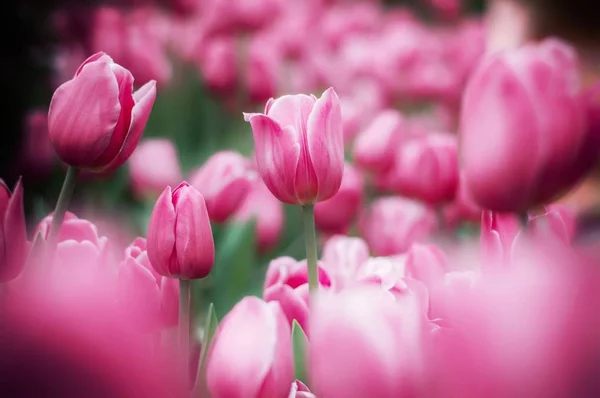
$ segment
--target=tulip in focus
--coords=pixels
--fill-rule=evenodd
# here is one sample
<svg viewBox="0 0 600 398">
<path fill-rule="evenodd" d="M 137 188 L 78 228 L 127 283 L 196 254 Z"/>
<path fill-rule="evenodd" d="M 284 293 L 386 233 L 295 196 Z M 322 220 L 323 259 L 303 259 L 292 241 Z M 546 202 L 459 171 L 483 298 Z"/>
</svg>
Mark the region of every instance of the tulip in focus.
<svg viewBox="0 0 600 398">
<path fill-rule="evenodd" d="M 539 44 L 530 44 L 517 49 L 504 51 L 490 56 L 481 63 L 470 79 L 463 100 L 460 139 L 461 144 L 460 153 L 467 186 L 475 201 L 482 207 L 495 211 L 524 211 L 533 206 L 545 203 L 572 187 L 589 169 L 597 154 L 595 131 L 589 128 L 586 99 L 580 87 L 579 63 L 574 49 L 562 42 L 554 39 L 548 39 Z"/>
<path fill-rule="evenodd" d="M 214 244 L 210 222 L 204 198 L 198 191 L 183 181 L 179 186 L 172 191 L 171 187 L 167 187 L 158 199 L 153 210 L 148 227 L 147 249 L 148 257 L 153 268 L 158 274 L 166 277 L 184 279 L 198 279 L 203 278 L 209 274 L 214 262 Z"/>
<path fill-rule="evenodd" d="M 246 222 L 255 219 L 256 225 L 256 238 L 259 251 L 264 252 L 276 245 L 281 235 L 284 224 L 284 213 L 283 204 L 278 200 L 272 194 L 260 179 L 256 179 L 251 190 L 233 218 L 238 221 Z"/>
<path fill-rule="evenodd" d="M 13 192 L 5 185 L 3 180 L 0 180 L 0 234 L 1 239 L 0 254 L 0 283 L 8 282 L 16 278 L 22 271 L 27 257 L 29 245 L 27 240 L 27 236 L 23 200 L 23 189 L 21 180 L 18 181 Z"/>
<path fill-rule="evenodd" d="M 174 185 L 181 180 L 181 173 L 176 148 L 170 140 L 166 139 L 150 139 L 141 142 L 131 156 L 128 162 L 132 186 L 135 193 L 142 198 L 146 196 L 157 196 L 168 186 Z"/>
<path fill-rule="evenodd" d="M 436 218 L 433 211 L 421 203 L 400 197 L 382 197 L 373 202 L 359 224 L 364 238 L 376 256 L 384 256 L 405 253 L 414 242 L 420 242 L 425 240 L 435 232 L 437 224 Z"/>
<path fill-rule="evenodd" d="M 308 332 L 309 297 L 308 280 L 308 271 L 306 261 L 297 261 L 290 257 L 280 257 L 271 261 L 267 270 L 265 280 L 263 296 L 265 301 L 269 302 L 274 301 L 278 301 L 290 324 L 295 320 L 300 324 L 304 331 Z M 331 287 L 331 281 L 323 264 L 318 263 L 318 281 L 321 286 L 326 287 Z"/>
<path fill-rule="evenodd" d="M 341 185 L 339 191 L 331 198 L 315 205 L 315 223 L 317 228 L 326 233 L 343 233 L 347 231 L 359 210 L 361 206 L 362 202 L 364 180 L 360 171 L 350 164 L 345 164 L 344 172 Z"/>
<path fill-rule="evenodd" d="M 431 205 L 436 205 L 453 200 L 456 194 L 459 180 L 456 136 L 448 133 L 431 133 L 425 136 L 412 139 L 401 145 L 396 155 L 394 167 L 389 173 L 390 183 L 399 193 L 422 200 Z"/>
<path fill-rule="evenodd" d="M 370 123 L 366 129 L 359 134 L 354 143 L 353 154 L 354 158 L 359 166 L 367 170 L 375 172 L 381 172 L 385 171 L 393 165 L 397 147 L 401 140 L 402 136 L 406 129 L 404 117 L 398 111 L 389 109 L 383 111 Z"/>
<path fill-rule="evenodd" d="M 331 87 L 318 99 L 311 95 L 287 95 L 267 102 L 264 114 L 244 114 L 245 120 L 251 124 L 255 143 L 256 158 L 259 174 L 273 195 L 285 203 L 302 205 L 315 203 L 329 199 L 337 192 L 341 184 L 344 166 L 344 151 L 339 97 Z"/>
<path fill-rule="evenodd" d="M 214 398 L 251 398 L 284 397 L 289 394 L 291 385 L 294 380 L 294 373 L 292 353 L 291 329 L 278 303 L 276 302 L 267 303 L 256 297 L 246 297 L 239 302 L 225 317 L 219 326 L 211 347 L 207 364 L 207 379 L 209 394 Z"/>
<path fill-rule="evenodd" d="M 88 58 L 79 68 L 73 78 L 60 86 L 53 95 L 48 115 L 48 126 L 50 139 L 59 158 L 68 165 L 96 172 L 106 172 L 115 170 L 127 160 L 137 146 L 147 121 L 156 96 L 155 81 L 150 81 L 133 93 L 133 77 L 129 71 L 116 63 L 105 53 L 97 53 Z"/>
<path fill-rule="evenodd" d="M 221 151 L 212 155 L 201 168 L 194 172 L 190 178 L 190 184 L 203 195 L 209 215 L 212 221 L 219 222 L 225 222 L 235 211 L 239 209 L 249 192 L 252 186 L 248 167 L 249 163 L 245 157 L 234 151 Z"/>
<path fill-rule="evenodd" d="M 177 280 L 161 276 L 154 269 L 150 263 L 146 249 L 146 238 L 137 238 L 125 251 L 125 256 L 119 267 L 119 298 L 126 315 L 133 323 L 134 319 L 141 330 L 149 332 L 176 326 L 178 321 L 179 293 L 179 287 Z"/>
</svg>

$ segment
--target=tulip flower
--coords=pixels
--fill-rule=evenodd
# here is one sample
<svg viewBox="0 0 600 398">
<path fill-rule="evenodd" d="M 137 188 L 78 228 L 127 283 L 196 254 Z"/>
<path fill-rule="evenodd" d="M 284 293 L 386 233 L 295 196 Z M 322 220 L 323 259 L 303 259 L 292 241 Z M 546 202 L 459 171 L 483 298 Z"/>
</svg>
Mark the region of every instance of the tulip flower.
<svg viewBox="0 0 600 398">
<path fill-rule="evenodd" d="M 309 308 L 308 285 L 308 271 L 306 261 L 297 261 L 290 257 L 280 257 L 270 262 L 267 270 L 264 287 L 263 297 L 266 302 L 278 301 L 290 324 L 295 320 L 299 323 L 303 330 L 308 331 L 308 312 Z M 322 264 L 318 264 L 318 281 L 321 286 L 328 287 L 332 285 L 328 274 Z"/>
<path fill-rule="evenodd" d="M 446 257 L 443 251 L 438 247 L 434 245 L 427 245 L 415 243 L 410 249 L 407 254 L 406 263 L 406 272 L 408 276 L 413 278 L 422 282 L 428 287 L 433 287 L 443 279 L 445 272 L 448 267 Z"/>
<path fill-rule="evenodd" d="M 209 394 L 214 398 L 248 398 L 283 397 L 288 396 L 294 377 L 291 336 L 291 329 L 278 303 L 267 303 L 256 297 L 246 297 L 239 302 L 225 317 L 219 326 L 212 344 L 207 363 L 207 379 Z"/>
<path fill-rule="evenodd" d="M 406 129 L 404 117 L 398 111 L 389 109 L 383 111 L 369 124 L 367 128 L 358 135 L 354 143 L 353 154 L 357 164 L 363 168 L 375 172 L 384 172 L 394 164 L 394 157 L 398 146 Z"/>
<path fill-rule="evenodd" d="M 349 237 L 342 235 L 335 235 L 327 240 L 323 246 L 322 263 L 324 268 L 327 272 L 331 279 L 333 288 L 338 291 L 346 286 L 351 285 L 356 281 L 357 275 L 362 266 L 369 260 L 369 249 L 365 241 L 361 238 Z"/>
<path fill-rule="evenodd" d="M 361 172 L 348 163 L 345 167 L 341 185 L 339 191 L 331 198 L 315 205 L 315 224 L 319 230 L 329 233 L 343 233 L 347 231 L 355 217 L 362 203 L 362 198 L 364 181 Z"/>
<path fill-rule="evenodd" d="M 489 211 L 482 212 L 481 232 L 481 236 L 480 240 L 481 244 L 482 266 L 488 268 L 493 269 L 499 267 L 503 267 L 509 264 L 511 258 L 512 246 L 514 239 L 520 230 L 520 223 L 514 214 L 496 213 Z"/>
<path fill-rule="evenodd" d="M 459 184 L 456 195 L 453 202 L 444 207 L 443 213 L 445 224 L 451 227 L 455 226 L 461 222 L 465 221 L 472 222 L 479 222 L 481 218 L 482 209 L 474 202 L 464 182 L 464 177 L 460 175 L 459 180 Z"/>
<path fill-rule="evenodd" d="M 307 386 L 297 379 L 296 381 L 292 383 L 292 387 L 290 390 L 289 397 L 287 398 L 316 398 L 316 396 L 310 392 L 310 391 Z"/>
<path fill-rule="evenodd" d="M 124 163 L 136 148 L 144 129 L 154 102 L 156 94 L 155 81 L 150 81 L 133 94 L 133 77 L 128 70 L 113 62 L 109 56 L 103 53 L 97 53 L 88 58 L 79 68 L 72 79 L 61 85 L 53 95 L 48 115 L 48 126 L 50 139 L 59 158 L 68 165 L 96 172 L 106 172 L 114 170 Z"/>
<path fill-rule="evenodd" d="M 522 212 L 533 206 L 547 202 L 573 185 L 588 171 L 597 153 L 598 145 L 590 145 L 597 133 L 588 127 L 586 98 L 580 88 L 579 65 L 574 48 L 555 39 L 548 39 L 539 44 L 532 44 L 492 55 L 482 62 L 471 77 L 463 99 L 460 138 L 461 145 L 460 152 L 465 174 L 465 182 L 474 199 L 480 206 L 495 211 L 506 211 Z"/>
<path fill-rule="evenodd" d="M 449 134 L 431 133 L 423 137 L 414 138 L 402 144 L 396 154 L 395 163 L 389 177 L 391 186 L 399 193 L 422 200 L 431 205 L 436 205 L 453 200 L 456 194 L 459 180 L 456 136 Z"/>
<path fill-rule="evenodd" d="M 355 398 L 371 396 L 385 398 L 416 396 L 422 364 L 422 314 L 414 301 L 397 302 L 378 289 L 372 287 L 347 290 L 338 294 L 320 294 L 311 314 L 311 339 L 309 349 L 309 370 L 312 390 L 316 396 Z"/>
<path fill-rule="evenodd" d="M 142 198 L 148 195 L 158 195 L 167 187 L 175 184 L 181 181 L 181 173 L 177 155 L 177 150 L 171 141 L 167 139 L 150 139 L 141 142 L 131 156 L 128 162 L 131 181 L 134 192 Z"/>
<path fill-rule="evenodd" d="M 258 30 L 266 26 L 276 19 L 282 8 L 284 3 L 279 0 L 265 0 L 248 2 L 244 0 L 208 0 L 205 6 L 205 23 L 209 32 L 215 35 L 235 34 Z"/>
<path fill-rule="evenodd" d="M 182 182 L 179 186 L 172 191 L 170 187 L 165 188 L 155 205 L 149 222 L 147 244 L 148 257 L 152 266 L 158 274 L 166 277 L 184 279 L 198 279 L 203 278 L 209 274 L 214 262 L 214 246 L 212 232 L 204 198 L 200 193 L 186 182 Z"/>
<path fill-rule="evenodd" d="M 153 268 L 149 261 L 146 249 L 146 238 L 137 238 L 130 246 L 125 249 L 125 256 L 119 267 L 119 277 L 118 296 L 128 319 L 137 321 L 137 325 L 144 331 L 155 331 L 164 328 L 176 326 L 178 317 L 179 286 L 176 280 L 159 275 Z"/>
<path fill-rule="evenodd" d="M 405 253 L 414 242 L 420 242 L 431 236 L 437 225 L 436 217 L 432 210 L 420 203 L 401 197 L 382 197 L 373 202 L 359 224 L 364 238 L 376 255 L 383 256 Z"/>
<path fill-rule="evenodd" d="M 25 219 L 23 200 L 23 188 L 20 179 L 17 183 L 12 193 L 2 180 L 0 180 L 0 236 L 1 240 L 0 253 L 0 282 L 7 282 L 16 278 L 22 271 L 27 257 L 28 247 Z"/>
<path fill-rule="evenodd" d="M 210 218 L 216 222 L 224 222 L 240 207 L 248 194 L 252 186 L 248 169 L 248 160 L 240 154 L 234 151 L 222 151 L 214 154 L 209 158 L 203 166 L 192 174 L 190 178 L 190 184 L 203 195 Z"/>
<path fill-rule="evenodd" d="M 287 95 L 267 102 L 264 114 L 244 114 L 245 120 L 251 124 L 255 143 L 256 157 L 259 174 L 271 192 L 281 201 L 292 204 L 312 204 L 331 198 L 339 189 L 342 179 L 344 164 L 344 153 L 340 106 L 338 96 L 331 87 L 318 100 L 315 96 L 299 95 Z"/>
<path fill-rule="evenodd" d="M 268 250 L 274 246 L 280 238 L 284 224 L 284 213 L 283 204 L 275 198 L 260 179 L 256 179 L 251 190 L 242 204 L 233 217 L 237 221 L 247 222 L 254 218 L 256 225 L 256 238 L 259 251 L 263 252 Z"/>
<path fill-rule="evenodd" d="M 236 46 L 235 39 L 227 36 L 204 38 L 201 44 L 197 60 L 197 66 L 204 80 L 210 89 L 222 93 L 231 93 L 235 90 L 238 74 L 236 66 Z"/>
</svg>

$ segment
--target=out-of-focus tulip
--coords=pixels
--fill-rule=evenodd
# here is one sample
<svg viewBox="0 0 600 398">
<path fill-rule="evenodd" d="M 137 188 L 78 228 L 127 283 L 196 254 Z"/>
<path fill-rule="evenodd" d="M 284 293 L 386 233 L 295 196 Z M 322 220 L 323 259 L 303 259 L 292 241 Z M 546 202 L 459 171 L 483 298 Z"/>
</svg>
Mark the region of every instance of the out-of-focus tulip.
<svg viewBox="0 0 600 398">
<path fill-rule="evenodd" d="M 376 255 L 385 256 L 403 253 L 408 250 L 413 243 L 423 241 L 433 233 L 437 225 L 437 221 L 433 211 L 421 203 L 400 197 L 383 197 L 374 201 L 359 223 L 364 237 L 371 249 Z"/>
<path fill-rule="evenodd" d="M 476 202 L 483 207 L 495 211 L 523 211 L 535 205 L 546 202 L 570 187 L 588 171 L 591 163 L 589 159 L 595 158 L 598 148 L 590 149 L 589 141 L 593 132 L 588 127 L 585 98 L 580 87 L 578 61 L 574 49 L 559 40 L 549 39 L 539 44 L 532 44 L 513 50 L 508 50 L 490 56 L 482 62 L 469 81 L 462 104 L 461 136 L 461 156 L 467 186 Z"/>
<path fill-rule="evenodd" d="M 214 35 L 231 34 L 242 34 L 249 31 L 254 31 L 266 26 L 276 19 L 284 4 L 281 0 L 263 0 L 257 1 L 235 0 L 211 0 L 206 2 L 205 9 L 205 23 L 209 32 Z"/>
<path fill-rule="evenodd" d="M 288 398 L 316 398 L 316 396 L 310 392 L 310 391 L 307 386 L 297 379 L 296 381 L 292 383 L 292 385 L 289 396 Z"/>
<path fill-rule="evenodd" d="M 254 185 L 241 206 L 235 214 L 234 219 L 240 221 L 248 221 L 254 218 L 256 223 L 256 237 L 259 250 L 263 252 L 273 247 L 280 238 L 284 224 L 284 213 L 283 204 L 276 198 L 271 193 L 261 180 L 257 179 L 253 184 Z"/>
<path fill-rule="evenodd" d="M 176 149 L 172 142 L 168 139 L 149 139 L 141 142 L 131 156 L 128 163 L 132 186 L 135 193 L 141 197 L 158 195 L 168 186 L 174 185 L 181 181 L 181 173 Z"/>
<path fill-rule="evenodd" d="M 434 245 L 414 244 L 407 253 L 406 264 L 406 272 L 408 276 L 420 281 L 430 288 L 434 286 L 443 279 L 445 273 L 448 267 L 447 263 L 447 259 L 443 251 L 438 247 Z"/>
<path fill-rule="evenodd" d="M 315 223 L 317 228 L 324 232 L 333 234 L 346 232 L 358 212 L 362 203 L 363 190 L 364 180 L 360 171 L 351 165 L 346 163 L 344 170 L 342 181 L 339 191 L 335 195 L 329 199 L 315 205 Z"/>
<path fill-rule="evenodd" d="M 152 266 L 158 274 L 166 277 L 184 279 L 198 279 L 203 278 L 209 274 L 214 262 L 214 244 L 210 222 L 204 198 L 198 191 L 185 182 L 183 182 L 171 192 L 171 187 L 167 187 L 158 199 L 153 210 L 148 227 L 147 249 L 148 257 Z"/>
<path fill-rule="evenodd" d="M 22 150 L 19 156 L 19 170 L 36 175 L 46 175 L 50 173 L 55 159 L 55 154 L 48 136 L 48 123 L 47 112 L 39 110 L 35 110 L 27 115 L 23 137 Z"/>
<path fill-rule="evenodd" d="M 256 297 L 245 297 L 228 313 L 220 324 L 212 344 L 207 363 L 207 376 L 208 388 L 213 398 L 252 398 L 283 397 L 288 396 L 294 377 L 291 336 L 291 329 L 278 303 L 267 303 Z"/>
<path fill-rule="evenodd" d="M 431 205 L 436 205 L 451 201 L 455 197 L 459 180 L 456 136 L 450 134 L 432 133 L 425 136 L 412 139 L 402 144 L 396 154 L 394 167 L 389 172 L 390 184 L 401 194 L 422 200 Z"/>
<path fill-rule="evenodd" d="M 103 53 L 97 53 L 86 60 L 77 71 L 73 79 L 60 86 L 53 95 L 48 115 L 48 125 L 50 139 L 59 158 L 64 162 L 72 166 L 98 172 L 115 170 L 127 160 L 139 142 L 154 102 L 156 94 L 155 81 L 150 81 L 133 94 L 133 77 L 129 71 L 112 61 L 110 57 Z"/>
<path fill-rule="evenodd" d="M 190 178 L 190 184 L 202 194 L 206 202 L 206 206 L 211 220 L 218 222 L 224 222 L 241 206 L 252 187 L 249 171 L 249 162 L 245 157 L 234 151 L 222 151 L 214 154 L 209 158 L 203 166 L 192 174 Z"/>
<path fill-rule="evenodd" d="M 453 19 L 457 17 L 460 13 L 461 9 L 461 0 L 428 0 L 428 1 L 440 17 L 447 19 Z"/>
<path fill-rule="evenodd" d="M 125 256 L 119 268 L 119 287 L 118 291 L 120 302 L 128 319 L 133 322 L 143 331 L 153 331 L 177 325 L 178 319 L 179 293 L 179 286 L 177 280 L 161 276 L 154 270 L 148 258 L 146 248 L 146 238 L 137 238 L 125 251 Z"/>
<path fill-rule="evenodd" d="M 311 95 L 287 95 L 267 102 L 264 114 L 244 114 L 245 120 L 251 123 L 255 143 L 256 159 L 260 176 L 273 194 L 281 201 L 292 204 L 312 204 L 331 198 L 338 190 L 341 184 L 344 166 L 344 150 L 339 99 L 333 88 L 328 88 L 319 99 Z"/>
<path fill-rule="evenodd" d="M 393 165 L 396 152 L 403 133 L 405 132 L 405 122 L 403 117 L 397 110 L 385 110 L 380 113 L 356 138 L 353 149 L 353 155 L 355 160 L 358 165 L 368 170 L 376 172 L 383 172 Z"/>
<path fill-rule="evenodd" d="M 359 271 L 369 258 L 369 249 L 365 241 L 360 238 L 349 237 L 342 235 L 335 235 L 327 240 L 323 248 L 322 262 L 324 267 L 331 279 L 333 288 L 337 291 L 355 282 Z"/>
<path fill-rule="evenodd" d="M 486 211 L 482 213 L 481 224 L 481 236 L 480 240 L 481 246 L 481 255 L 482 267 L 489 269 L 495 269 L 506 266 L 510 262 L 512 250 L 512 246 L 515 236 L 520 232 L 520 225 L 519 221 L 514 214 L 505 214 Z"/>
<path fill-rule="evenodd" d="M 417 393 L 422 362 L 422 334 L 421 313 L 413 301 L 397 302 L 373 287 L 347 290 L 338 294 L 321 293 L 314 304 L 311 315 L 311 338 L 309 353 L 311 387 L 316 396 L 356 398 L 370 396 L 385 398 L 413 396 Z"/>
<path fill-rule="evenodd" d="M 208 87 L 220 93 L 232 93 L 235 89 L 238 76 L 237 68 L 236 47 L 235 39 L 228 36 L 221 36 L 207 38 L 201 41 L 198 55 L 197 64 L 201 74 Z"/>
<path fill-rule="evenodd" d="M 254 102 L 261 103 L 277 95 L 282 75 L 285 71 L 281 51 L 272 43 L 270 38 L 262 36 L 255 36 L 249 44 L 247 55 L 247 63 L 245 73 L 246 84 L 250 100 Z"/>
<path fill-rule="evenodd" d="M 263 295 L 265 302 L 278 301 L 290 324 L 290 326 L 295 319 L 304 330 L 308 332 L 308 315 L 309 305 L 308 282 L 308 271 L 306 261 L 297 261 L 290 257 L 280 257 L 270 262 L 266 275 Z M 321 286 L 328 287 L 332 285 L 328 274 L 322 264 L 318 264 L 318 281 Z"/>
<path fill-rule="evenodd" d="M 443 215 L 446 224 L 451 227 L 456 225 L 463 221 L 478 222 L 481 220 L 482 209 L 474 202 L 464 182 L 464 178 L 461 174 L 459 178 L 459 184 L 455 198 L 453 202 L 444 207 Z"/>
<path fill-rule="evenodd" d="M 21 180 L 18 181 L 13 192 L 5 185 L 3 180 L 0 179 L 0 262 L 0 282 L 7 282 L 12 280 L 20 274 L 25 264 L 29 245 L 27 239 L 23 199 L 23 189 Z"/>
</svg>

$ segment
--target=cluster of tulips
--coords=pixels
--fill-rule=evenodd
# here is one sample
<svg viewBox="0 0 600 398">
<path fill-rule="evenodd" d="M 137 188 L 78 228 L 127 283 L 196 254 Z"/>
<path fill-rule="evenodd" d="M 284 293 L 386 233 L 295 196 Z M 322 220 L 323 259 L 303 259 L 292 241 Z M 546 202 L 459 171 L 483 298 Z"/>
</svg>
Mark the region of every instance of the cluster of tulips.
<svg viewBox="0 0 600 398">
<path fill-rule="evenodd" d="M 31 235 L 27 233 L 21 179 L 12 191 L 2 184 L 0 200 L 0 396 L 283 398 L 444 397 L 594 397 L 600 395 L 600 314 L 600 271 L 596 249 L 578 238 L 576 213 L 555 200 L 581 180 L 594 166 L 600 150 L 600 90 L 582 85 L 577 54 L 569 44 L 553 38 L 486 55 L 478 62 L 455 45 L 448 54 L 432 32 L 428 42 L 410 15 L 386 15 L 387 26 L 372 37 L 376 43 L 406 39 L 377 60 L 396 63 L 394 68 L 367 68 L 363 54 L 338 75 L 344 96 L 338 96 L 336 83 L 319 94 L 287 94 L 267 100 L 263 112 L 243 113 L 255 143 L 251 159 L 233 150 L 219 151 L 183 180 L 175 147 L 169 139 L 140 140 L 157 96 L 154 75 L 141 73 L 143 85 L 134 91 L 134 73 L 102 51 L 91 56 L 54 92 L 47 116 L 47 140 L 68 170 L 54 211 L 41 220 Z M 195 282 L 209 277 L 215 263 L 214 224 L 255 221 L 257 250 L 267 254 L 278 241 L 284 221 L 283 204 L 298 206 L 304 232 L 305 258 L 277 257 L 268 262 L 261 295 L 243 297 L 219 320 L 212 304 L 193 300 Z M 71 196 L 80 176 L 111 174 L 127 162 L 132 189 L 141 199 L 158 195 L 148 225 L 147 237 L 137 237 L 122 251 L 94 223 L 69 212 Z M 210 12 L 196 11 L 206 30 L 198 46 L 210 50 L 209 40 L 248 39 L 238 32 L 261 29 L 296 51 L 290 68 L 314 54 L 306 40 L 284 32 L 294 26 L 266 25 L 264 10 L 244 9 L 244 1 L 232 1 L 226 18 L 214 19 L 222 3 L 215 0 Z M 337 20 L 321 23 L 330 30 L 324 44 L 336 47 L 334 58 L 373 48 L 360 41 L 371 35 L 380 16 L 369 16 L 374 4 L 358 2 L 354 7 L 328 5 L 326 16 Z M 460 108 L 457 135 L 440 128 L 452 124 L 403 114 L 388 103 L 391 98 L 424 98 Z M 461 222 L 481 222 L 479 242 L 465 249 L 454 238 L 455 227 Z M 373 104 L 372 85 L 349 91 L 350 83 L 371 72 L 366 80 L 387 88 L 386 101 Z M 121 14 L 112 14 L 111 24 L 132 29 L 128 37 L 149 38 L 134 25 L 122 25 Z M 455 15 L 457 2 L 432 2 L 446 19 Z M 263 2 L 283 16 L 300 11 L 299 1 L 290 12 L 282 2 Z M 339 47 L 349 30 L 359 33 L 346 52 Z M 116 53 L 132 57 L 153 53 L 150 47 Z M 399 69 L 426 75 L 395 80 Z M 162 65 L 135 61 L 136 68 Z M 193 2 L 179 1 L 177 7 L 193 7 Z M 424 42 L 436 48 L 419 53 Z M 450 90 L 440 76 L 453 78 Z M 352 99 L 359 121 L 346 102 Z M 437 67 L 452 68 L 446 76 Z"/>
</svg>

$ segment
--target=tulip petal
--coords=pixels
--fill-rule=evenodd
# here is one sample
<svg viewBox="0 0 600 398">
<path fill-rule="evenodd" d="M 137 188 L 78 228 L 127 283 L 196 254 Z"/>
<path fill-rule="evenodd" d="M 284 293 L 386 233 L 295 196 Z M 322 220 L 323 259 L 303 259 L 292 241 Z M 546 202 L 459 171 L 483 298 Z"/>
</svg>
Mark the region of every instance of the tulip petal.
<svg viewBox="0 0 600 398">
<path fill-rule="evenodd" d="M 329 87 L 316 102 L 308 119 L 307 128 L 307 141 L 308 151 L 318 183 L 318 194 L 317 201 L 322 201 L 330 198 L 338 191 L 341 184 L 344 167 L 344 149 L 340 102 L 336 92 Z"/>
<path fill-rule="evenodd" d="M 299 132 L 292 127 L 281 128 L 279 124 L 267 116 L 258 114 L 250 117 L 249 121 L 252 127 L 255 144 L 257 166 L 262 179 L 273 195 L 283 202 L 293 204 L 297 202 L 295 194 L 294 182 L 300 154 L 300 147 Z"/>
<path fill-rule="evenodd" d="M 290 325 L 291 325 L 294 319 L 299 323 L 303 330 L 308 330 L 308 306 L 306 301 L 304 301 L 300 295 L 296 293 L 294 289 L 288 285 L 281 284 L 277 284 L 266 289 L 263 296 L 265 301 L 269 302 L 274 301 L 278 301 Z"/>
<path fill-rule="evenodd" d="M 153 210 L 148 227 L 147 250 L 147 254 L 154 269 L 162 276 L 172 277 L 170 266 L 175 248 L 175 240 L 176 216 L 174 207 L 171 198 L 171 188 L 167 186 L 157 201 Z"/>
<path fill-rule="evenodd" d="M 136 327 L 138 327 L 143 331 L 152 331 L 159 327 L 159 323 L 161 314 L 161 308 L 159 287 L 154 277 L 149 270 L 139 264 L 134 259 L 129 259 L 120 266 L 119 271 L 118 297 L 125 310 L 128 317 Z"/>
<path fill-rule="evenodd" d="M 11 195 L 11 191 L 2 179 L 0 179 L 0 217 L 4 217 L 4 215 L 9 204 L 9 202 Z"/>
<path fill-rule="evenodd" d="M 95 54 L 94 54 L 89 57 L 80 65 L 75 74 L 74 77 L 78 76 L 81 72 L 84 67 L 89 64 L 96 61 L 101 60 L 108 63 L 112 63 L 113 59 L 104 52 L 99 52 Z"/>
<path fill-rule="evenodd" d="M 88 165 L 99 157 L 107 148 L 109 144 L 121 111 L 118 86 L 110 65 L 105 62 L 96 61 L 88 64 L 83 68 L 77 77 L 61 85 L 55 92 L 51 101 L 48 116 L 48 126 L 50 139 L 58 156 L 66 163 L 73 166 Z"/>
<path fill-rule="evenodd" d="M 3 239 L 4 249 L 4 257 L 0 258 L 4 263 L 0 264 L 0 282 L 5 282 L 13 279 L 19 275 L 23 268 L 26 259 L 28 246 L 25 218 L 23 199 L 23 188 L 20 178 L 17 183 L 14 191 L 8 203 L 2 227 L 4 235 Z"/>
<path fill-rule="evenodd" d="M 135 103 L 131 112 L 131 123 L 129 127 L 128 132 L 118 155 L 104 170 L 109 171 L 115 170 L 128 160 L 135 149 L 141 138 L 155 101 L 156 97 L 156 82 L 151 80 L 135 92 L 133 96 Z"/>
<path fill-rule="evenodd" d="M 61 227 L 59 241 L 69 240 L 69 239 L 81 242 L 86 240 L 92 242 L 97 245 L 99 239 L 97 229 L 95 225 L 89 221 L 84 219 L 72 219 L 74 220 L 69 220 L 63 223 Z"/>
<path fill-rule="evenodd" d="M 225 317 L 219 327 L 214 339 L 207 366 L 207 372 L 208 388 L 213 398 L 238 398 L 257 397 L 261 387 L 275 359 L 277 339 L 277 320 L 274 313 L 269 305 L 256 297 L 246 297 L 235 306 Z"/>
<path fill-rule="evenodd" d="M 210 271 L 214 262 L 214 244 L 210 222 L 204 198 L 197 190 L 190 186 L 186 186 L 179 190 L 180 193 L 176 205 L 177 216 L 175 230 L 175 241 L 177 260 L 180 267 L 178 277 L 186 279 L 199 279 L 205 277 Z"/>
</svg>

